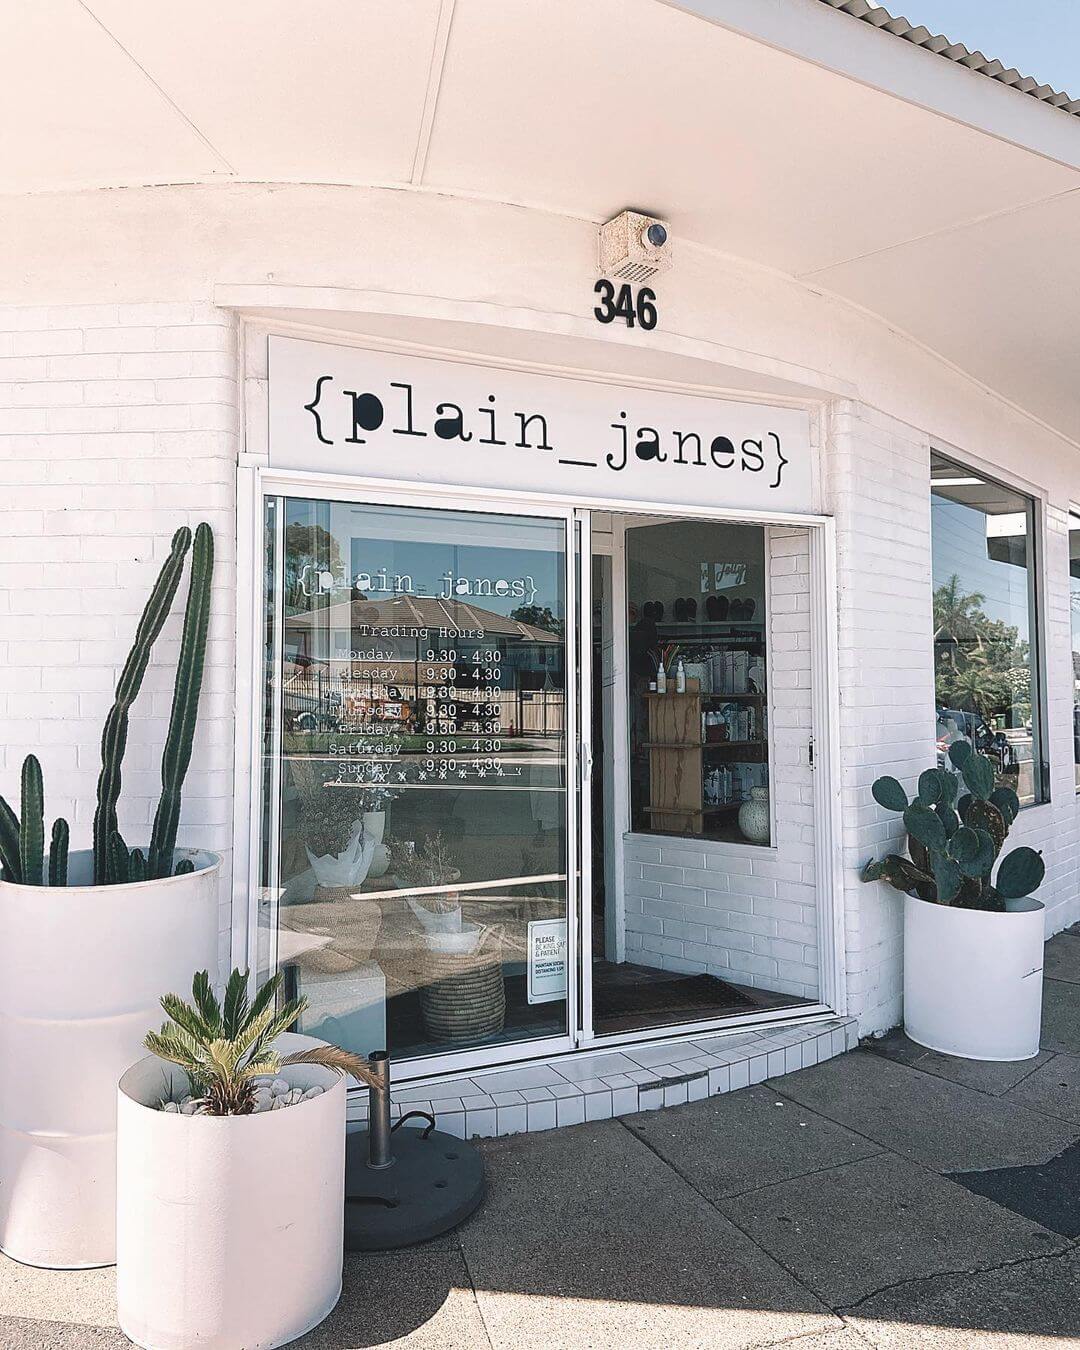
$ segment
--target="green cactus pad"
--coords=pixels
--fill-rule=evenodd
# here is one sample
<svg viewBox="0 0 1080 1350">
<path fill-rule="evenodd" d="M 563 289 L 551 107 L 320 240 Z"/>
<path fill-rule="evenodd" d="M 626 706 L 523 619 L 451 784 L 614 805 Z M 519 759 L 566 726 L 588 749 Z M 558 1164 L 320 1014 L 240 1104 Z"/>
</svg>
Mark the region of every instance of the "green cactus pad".
<svg viewBox="0 0 1080 1350">
<path fill-rule="evenodd" d="M 961 770 L 965 783 L 974 798 L 988 800 L 994 788 L 994 765 L 987 757 L 980 754 L 972 754 L 965 761 Z"/>
<path fill-rule="evenodd" d="M 957 769 L 962 769 L 964 764 L 974 753 L 971 745 L 966 741 L 960 740 L 949 745 L 948 752 L 950 761 Z"/>
<path fill-rule="evenodd" d="M 906 810 L 909 803 L 907 795 L 903 787 L 896 778 L 889 776 L 884 776 L 875 780 L 871 790 L 875 801 L 886 809 L 898 812 Z"/>
<path fill-rule="evenodd" d="M 967 823 L 967 814 L 974 799 L 969 792 L 960 795 L 956 804 L 956 809 L 958 814 L 963 822 Z"/>
<path fill-rule="evenodd" d="M 932 851 L 945 849 L 947 838 L 945 827 L 933 809 L 915 802 L 904 813 L 904 824 L 910 835 Z"/>
<path fill-rule="evenodd" d="M 956 863 L 944 853 L 934 852 L 931 857 L 934 878 L 937 888 L 938 901 L 943 904 L 951 904 L 960 890 L 963 878 L 960 870 Z"/>
<path fill-rule="evenodd" d="M 1019 799 L 1015 791 L 1011 788 L 1003 786 L 995 789 L 990 795 L 989 801 L 1001 812 L 1007 826 L 1011 826 L 1019 813 L 1020 807 Z"/>
<path fill-rule="evenodd" d="M 932 807 L 943 799 L 944 790 L 941 781 L 944 775 L 936 768 L 926 769 L 921 773 L 918 782 L 918 799 L 920 803 Z"/>
<path fill-rule="evenodd" d="M 972 857 L 958 864 L 964 875 L 977 879 L 988 878 L 997 855 L 997 850 L 992 836 L 986 830 L 978 829 L 974 831 L 978 840 L 978 849 Z"/>
<path fill-rule="evenodd" d="M 978 854 L 980 849 L 980 841 L 976 831 L 966 826 L 961 826 L 949 840 L 949 852 L 954 861 L 961 864 L 972 861 Z"/>
<path fill-rule="evenodd" d="M 1030 895 L 1041 883 L 1045 874 L 1045 865 L 1040 854 L 1029 847 L 1023 846 L 1012 851 L 1003 858 L 998 869 L 995 888 L 1004 900 L 1019 899 Z"/>
<path fill-rule="evenodd" d="M 961 826 L 960 818 L 951 806 L 947 805 L 943 802 L 939 802 L 932 808 L 943 824 L 947 838 L 951 837 Z"/>
<path fill-rule="evenodd" d="M 1008 833 L 1008 827 L 999 809 L 989 801 L 974 799 L 970 805 L 964 824 L 976 830 L 983 830 L 991 836 L 995 845 L 995 853 L 1000 852 Z"/>
</svg>

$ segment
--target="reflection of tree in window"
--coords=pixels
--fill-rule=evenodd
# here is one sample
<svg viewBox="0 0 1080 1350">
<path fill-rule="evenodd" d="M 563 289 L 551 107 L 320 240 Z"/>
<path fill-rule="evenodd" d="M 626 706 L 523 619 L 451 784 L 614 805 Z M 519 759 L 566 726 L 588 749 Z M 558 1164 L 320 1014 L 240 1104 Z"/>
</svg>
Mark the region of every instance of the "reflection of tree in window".
<svg viewBox="0 0 1080 1350">
<path fill-rule="evenodd" d="M 933 592 L 936 699 L 940 706 L 973 710 L 987 718 L 1002 713 L 1012 714 L 1012 725 L 1023 725 L 1031 716 L 1029 645 L 1020 639 L 1017 627 L 989 618 L 984 611 L 985 596 L 978 591 L 964 592 L 955 573 Z"/>
<path fill-rule="evenodd" d="M 324 571 L 330 573 L 335 579 L 342 574 L 343 559 L 338 541 L 330 532 L 321 526 L 294 522 L 285 528 L 284 584 L 285 602 L 290 609 L 308 609 L 331 603 L 333 596 L 329 589 L 324 590 L 318 585 L 317 574 Z"/>
</svg>

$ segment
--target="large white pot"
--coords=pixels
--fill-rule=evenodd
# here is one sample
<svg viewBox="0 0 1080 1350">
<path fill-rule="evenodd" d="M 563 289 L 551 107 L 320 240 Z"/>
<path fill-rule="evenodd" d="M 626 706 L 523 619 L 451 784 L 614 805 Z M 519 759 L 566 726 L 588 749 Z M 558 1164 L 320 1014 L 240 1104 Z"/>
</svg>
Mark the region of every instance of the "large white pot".
<svg viewBox="0 0 1080 1350">
<path fill-rule="evenodd" d="M 910 1039 L 928 1048 L 959 1057 L 997 1062 L 1029 1059 L 1039 1054 L 1044 936 L 1044 906 L 1039 900 L 1028 899 L 1011 902 L 1007 913 L 981 911 L 934 904 L 907 895 L 905 902 L 904 979 L 904 1028 Z"/>
<path fill-rule="evenodd" d="M 219 856 L 177 849 L 177 858 L 190 857 L 198 870 L 188 875 L 125 885 L 91 886 L 92 856 L 88 851 L 71 854 L 67 888 L 39 887 L 0 882 L 0 1249 L 20 1262 L 54 1269 L 110 1265 L 115 1259 L 115 1163 L 116 1085 L 121 1074 L 142 1052 L 142 1038 L 164 1020 L 158 1001 L 164 992 L 187 992 L 197 969 L 217 973 Z"/>
<path fill-rule="evenodd" d="M 330 890 L 360 885 L 366 878 L 376 846 L 376 841 L 366 838 L 362 821 L 357 821 L 347 846 L 338 854 L 316 855 L 305 844 L 305 850 L 318 884 Z"/>
<path fill-rule="evenodd" d="M 311 1066 L 288 1067 L 282 1074 L 293 1086 L 324 1086 L 325 1094 L 283 1109 L 242 1117 L 187 1116 L 155 1110 L 165 1082 L 187 1083 L 179 1069 L 147 1056 L 121 1078 L 118 1095 L 117 1298 L 120 1327 L 136 1344 L 156 1350 L 267 1350 L 303 1335 L 327 1316 L 339 1298 L 342 1284 L 346 1081 L 333 1070 Z M 319 1042 L 290 1034 L 277 1042 L 283 1052 Z"/>
</svg>

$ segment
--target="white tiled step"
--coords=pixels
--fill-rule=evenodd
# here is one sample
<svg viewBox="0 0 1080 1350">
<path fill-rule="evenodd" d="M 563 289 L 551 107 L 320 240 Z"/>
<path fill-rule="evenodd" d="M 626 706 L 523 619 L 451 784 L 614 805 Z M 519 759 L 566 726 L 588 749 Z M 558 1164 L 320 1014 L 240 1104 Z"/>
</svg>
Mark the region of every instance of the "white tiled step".
<svg viewBox="0 0 1080 1350">
<path fill-rule="evenodd" d="M 859 1036 L 855 1019 L 828 1018 L 796 1025 L 645 1044 L 613 1051 L 578 1054 L 547 1062 L 471 1074 L 393 1090 L 392 1116 L 397 1119 L 411 1110 L 435 1113 L 439 1129 L 461 1138 L 484 1137 L 539 1131 L 679 1104 L 738 1089 L 827 1060 L 855 1047 Z M 366 1094 L 358 1094 L 348 1113 L 351 1121 L 367 1119 Z M 405 1126 L 424 1125 L 419 1118 Z"/>
</svg>

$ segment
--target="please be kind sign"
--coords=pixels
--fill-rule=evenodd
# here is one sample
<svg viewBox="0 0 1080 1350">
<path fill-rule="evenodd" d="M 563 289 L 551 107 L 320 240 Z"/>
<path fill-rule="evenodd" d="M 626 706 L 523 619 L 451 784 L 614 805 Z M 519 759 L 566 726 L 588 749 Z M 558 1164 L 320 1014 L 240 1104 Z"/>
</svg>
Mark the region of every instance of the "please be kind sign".
<svg viewBox="0 0 1080 1350">
<path fill-rule="evenodd" d="M 276 467 L 427 483 L 678 504 L 696 503 L 773 511 L 812 511 L 813 477 L 808 413 L 803 411 L 405 355 L 273 336 L 269 337 L 270 463 Z"/>
</svg>

